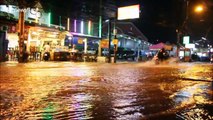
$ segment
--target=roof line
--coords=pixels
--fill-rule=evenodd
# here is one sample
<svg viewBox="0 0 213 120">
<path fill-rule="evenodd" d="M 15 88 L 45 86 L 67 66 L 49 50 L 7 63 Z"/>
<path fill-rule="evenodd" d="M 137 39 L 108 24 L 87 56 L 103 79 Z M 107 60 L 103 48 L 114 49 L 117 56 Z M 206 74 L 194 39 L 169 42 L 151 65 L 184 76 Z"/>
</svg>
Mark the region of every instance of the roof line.
<svg viewBox="0 0 213 120">
<path fill-rule="evenodd" d="M 147 42 L 148 40 L 148 39 L 136 26 L 131 22 L 126 22 L 118 21 L 118 23 L 125 24 L 131 24 L 137 31 L 138 32 L 142 35 L 143 39 L 144 37 Z"/>
</svg>

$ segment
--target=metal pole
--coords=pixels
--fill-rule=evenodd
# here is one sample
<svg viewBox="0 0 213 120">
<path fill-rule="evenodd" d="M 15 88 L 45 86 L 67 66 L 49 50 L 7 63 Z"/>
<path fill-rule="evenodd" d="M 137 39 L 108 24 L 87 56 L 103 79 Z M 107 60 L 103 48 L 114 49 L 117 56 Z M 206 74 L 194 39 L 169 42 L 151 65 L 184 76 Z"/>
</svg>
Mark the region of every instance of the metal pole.
<svg viewBox="0 0 213 120">
<path fill-rule="evenodd" d="M 99 14 L 99 38 L 100 38 L 98 52 L 98 56 L 102 56 L 101 55 L 102 50 L 101 52 L 101 47 L 102 33 L 102 0 L 100 0 L 99 9 L 100 14 L 99 12 L 100 16 Z"/>
<path fill-rule="evenodd" d="M 176 49 L 177 53 L 176 51 L 176 57 L 179 57 L 180 45 L 180 31 L 178 30 L 176 30 L 177 34 L 177 51 Z"/>
<path fill-rule="evenodd" d="M 113 48 L 114 54 L 114 63 L 116 63 L 117 55 L 117 46 L 118 45 L 114 44 L 114 50 Z"/>
<path fill-rule="evenodd" d="M 179 53 L 181 44 L 180 43 L 181 35 L 183 35 L 183 29 L 184 29 L 189 17 L 188 14 L 189 9 L 188 11 L 189 4 L 189 0 L 186 0 L 186 7 L 185 11 L 186 9 L 185 13 L 186 11 L 185 15 L 186 13 L 185 18 L 182 25 L 181 25 L 180 29 L 178 29 L 176 30 L 177 34 L 177 51 L 176 56 L 179 57 Z"/>
<path fill-rule="evenodd" d="M 116 63 L 117 59 L 117 53 L 118 41 L 117 41 L 116 45 L 114 42 L 114 63 Z M 117 33 L 116 26 L 116 21 L 114 21 L 113 30 L 114 39 L 117 39 L 117 35 L 116 37 Z"/>
<path fill-rule="evenodd" d="M 138 44 L 138 48 L 137 55 L 137 63 L 139 60 L 139 50 L 140 44 Z"/>
<path fill-rule="evenodd" d="M 109 33 L 108 31 L 109 35 L 109 41 L 108 52 L 109 50 L 108 57 L 108 63 L 112 62 L 111 61 L 111 55 L 110 51 L 112 38 L 111 35 L 111 30 L 112 32 L 111 28 L 112 29 L 111 23 L 111 19 L 110 18 L 108 23 L 109 25 L 109 30 L 108 28 Z"/>
</svg>

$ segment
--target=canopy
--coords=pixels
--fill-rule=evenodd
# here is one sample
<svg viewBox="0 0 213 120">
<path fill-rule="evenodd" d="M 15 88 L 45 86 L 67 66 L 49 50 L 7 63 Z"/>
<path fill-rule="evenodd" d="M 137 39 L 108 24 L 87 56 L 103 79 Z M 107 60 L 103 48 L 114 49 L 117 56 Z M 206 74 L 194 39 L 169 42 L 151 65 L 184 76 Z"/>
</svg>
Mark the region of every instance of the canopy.
<svg viewBox="0 0 213 120">
<path fill-rule="evenodd" d="M 163 48 L 166 50 L 172 50 L 172 46 L 171 45 L 167 45 L 161 42 L 161 43 L 156 44 L 149 47 L 150 50 L 159 50 Z"/>
</svg>

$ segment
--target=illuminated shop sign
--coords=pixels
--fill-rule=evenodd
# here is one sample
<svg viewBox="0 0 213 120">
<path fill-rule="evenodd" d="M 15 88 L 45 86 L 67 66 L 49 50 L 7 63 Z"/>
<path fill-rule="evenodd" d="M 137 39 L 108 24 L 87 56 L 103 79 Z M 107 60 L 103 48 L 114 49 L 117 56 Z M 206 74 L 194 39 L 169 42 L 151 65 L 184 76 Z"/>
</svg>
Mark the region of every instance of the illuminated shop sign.
<svg viewBox="0 0 213 120">
<path fill-rule="evenodd" d="M 189 44 L 190 38 L 189 36 L 184 36 L 183 39 L 183 44 Z"/>
<path fill-rule="evenodd" d="M 41 13 L 37 10 L 39 9 L 30 9 L 30 11 L 28 15 L 29 18 L 36 19 L 41 17 Z"/>
<path fill-rule="evenodd" d="M 140 8 L 140 6 L 138 5 L 130 5 L 132 6 L 119 7 L 118 10 L 118 18 L 116 19 L 120 20 L 131 19 L 139 18 Z"/>
<path fill-rule="evenodd" d="M 195 44 L 185 44 L 185 47 L 188 48 L 195 48 Z"/>
</svg>

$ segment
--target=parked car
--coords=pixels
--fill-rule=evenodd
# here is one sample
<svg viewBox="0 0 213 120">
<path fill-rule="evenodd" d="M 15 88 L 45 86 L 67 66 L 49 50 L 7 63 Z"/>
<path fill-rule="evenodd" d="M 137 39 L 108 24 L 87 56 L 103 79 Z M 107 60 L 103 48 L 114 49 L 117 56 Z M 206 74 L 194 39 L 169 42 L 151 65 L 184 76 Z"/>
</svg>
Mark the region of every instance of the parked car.
<svg viewBox="0 0 213 120">
<path fill-rule="evenodd" d="M 123 59 L 128 60 L 129 59 L 134 60 L 136 56 L 135 52 L 133 50 L 129 49 L 122 48 L 118 48 L 117 54 L 117 58 L 119 59 Z"/>
<path fill-rule="evenodd" d="M 209 62 L 210 60 L 210 58 L 206 56 L 204 57 L 203 55 L 201 58 L 200 56 L 200 61 L 203 62 Z"/>
</svg>

